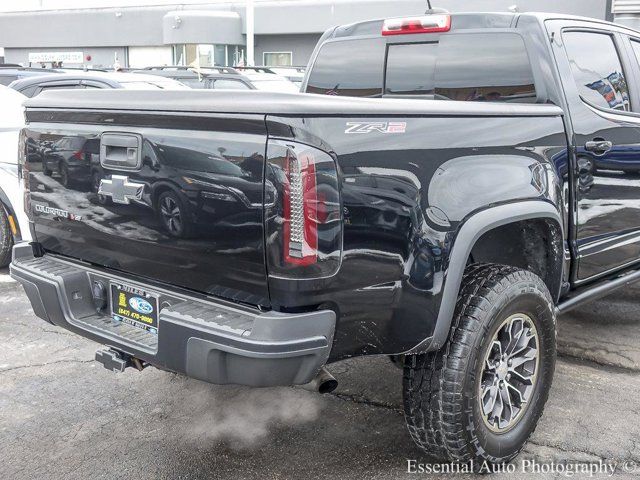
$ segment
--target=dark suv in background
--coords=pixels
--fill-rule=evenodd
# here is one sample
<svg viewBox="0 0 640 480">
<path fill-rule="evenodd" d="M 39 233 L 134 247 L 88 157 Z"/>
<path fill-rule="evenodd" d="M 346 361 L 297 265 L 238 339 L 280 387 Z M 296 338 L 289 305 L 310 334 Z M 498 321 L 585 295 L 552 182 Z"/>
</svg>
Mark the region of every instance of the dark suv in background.
<svg viewBox="0 0 640 480">
<path fill-rule="evenodd" d="M 86 139 L 73 136 L 65 136 L 58 140 L 49 144 L 48 148 L 42 148 L 42 157 L 43 173 L 50 177 L 55 171 L 59 175 L 61 184 L 67 188 L 70 184 L 72 178 L 84 177 L 89 178 L 91 171 L 91 154 L 99 154 L 99 139 Z"/>
</svg>

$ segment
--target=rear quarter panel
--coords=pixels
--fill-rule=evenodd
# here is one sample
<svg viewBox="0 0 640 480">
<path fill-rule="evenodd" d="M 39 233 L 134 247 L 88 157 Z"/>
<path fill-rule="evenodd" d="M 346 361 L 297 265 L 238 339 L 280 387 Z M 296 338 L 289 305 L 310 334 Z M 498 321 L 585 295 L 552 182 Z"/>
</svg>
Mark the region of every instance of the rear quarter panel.
<svg viewBox="0 0 640 480">
<path fill-rule="evenodd" d="M 267 124 L 270 137 L 290 139 L 316 146 L 332 154 L 337 162 L 340 179 L 344 222 L 342 263 L 337 275 L 322 280 L 294 282 L 276 278 L 268 279 L 272 305 L 290 308 L 298 305 L 329 304 L 339 312 L 332 359 L 355 355 L 400 353 L 409 350 L 433 334 L 447 276 L 448 258 L 460 227 L 474 213 L 496 205 L 530 199 L 540 199 L 554 204 L 561 211 L 563 185 L 567 178 L 566 139 L 562 117 L 362 117 L 310 117 L 300 118 L 269 116 Z M 389 129 L 389 122 L 397 126 Z"/>
</svg>

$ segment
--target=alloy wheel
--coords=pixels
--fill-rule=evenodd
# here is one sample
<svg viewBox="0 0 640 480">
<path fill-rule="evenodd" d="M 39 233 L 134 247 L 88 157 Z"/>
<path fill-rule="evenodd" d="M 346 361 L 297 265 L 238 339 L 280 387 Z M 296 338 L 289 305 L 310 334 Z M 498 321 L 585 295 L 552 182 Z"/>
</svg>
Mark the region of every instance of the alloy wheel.
<svg viewBox="0 0 640 480">
<path fill-rule="evenodd" d="M 508 317 L 496 331 L 484 360 L 479 386 L 479 403 L 485 425 L 495 433 L 504 433 L 512 429 L 518 422 L 529 405 L 535 386 L 539 362 L 539 339 L 533 320 L 526 314 L 518 313 Z"/>
</svg>

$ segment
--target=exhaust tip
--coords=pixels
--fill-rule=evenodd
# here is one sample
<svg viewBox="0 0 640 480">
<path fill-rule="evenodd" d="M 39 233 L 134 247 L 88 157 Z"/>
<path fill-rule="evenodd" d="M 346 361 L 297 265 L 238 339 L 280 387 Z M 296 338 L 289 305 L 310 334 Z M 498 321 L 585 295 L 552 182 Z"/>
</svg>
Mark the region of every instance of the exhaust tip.
<svg viewBox="0 0 640 480">
<path fill-rule="evenodd" d="M 331 393 L 336 389 L 338 385 L 338 381 L 323 367 L 318 373 L 315 378 L 308 383 L 302 386 L 304 389 L 317 392 L 323 394 Z"/>
<path fill-rule="evenodd" d="M 337 388 L 338 384 L 337 380 L 335 378 L 331 378 L 325 380 L 319 384 L 318 388 L 318 392 L 322 394 L 326 394 L 332 392 Z"/>
</svg>

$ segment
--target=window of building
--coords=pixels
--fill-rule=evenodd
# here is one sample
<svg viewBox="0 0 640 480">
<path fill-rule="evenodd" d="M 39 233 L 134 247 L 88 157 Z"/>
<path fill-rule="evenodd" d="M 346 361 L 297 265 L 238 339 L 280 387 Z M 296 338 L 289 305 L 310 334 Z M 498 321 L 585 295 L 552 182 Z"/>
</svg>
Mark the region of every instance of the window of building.
<svg viewBox="0 0 640 480">
<path fill-rule="evenodd" d="M 563 34 L 564 43 L 571 67 L 573 77 L 580 95 L 583 100 L 598 107 L 626 111 L 630 111 L 630 101 L 628 85 L 622 65 L 612 36 L 605 33 L 570 31 Z"/>
<path fill-rule="evenodd" d="M 171 65 L 173 61 L 172 54 L 172 50 L 170 46 L 131 46 L 127 48 L 127 65 L 131 68 L 143 68 L 149 66 Z"/>
<path fill-rule="evenodd" d="M 241 45 L 230 45 L 190 44 L 173 45 L 173 61 L 175 65 L 183 65 L 195 67 L 233 66 L 245 64 L 246 58 L 245 47 Z"/>
<path fill-rule="evenodd" d="M 266 66 L 289 66 L 293 65 L 292 60 L 292 52 L 263 52 L 263 64 Z"/>
</svg>

